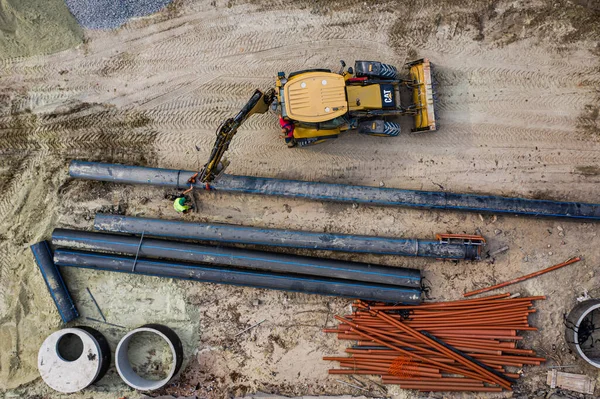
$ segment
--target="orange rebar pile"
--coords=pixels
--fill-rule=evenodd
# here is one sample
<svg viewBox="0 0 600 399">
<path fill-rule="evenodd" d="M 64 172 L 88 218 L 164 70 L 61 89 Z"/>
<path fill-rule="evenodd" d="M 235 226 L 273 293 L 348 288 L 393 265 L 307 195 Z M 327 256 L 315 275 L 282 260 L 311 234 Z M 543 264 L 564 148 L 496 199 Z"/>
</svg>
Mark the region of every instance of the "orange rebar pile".
<svg viewBox="0 0 600 399">
<path fill-rule="evenodd" d="M 340 340 L 357 340 L 359 345 L 346 349 L 349 357 L 324 357 L 323 360 L 337 361 L 342 368 L 329 370 L 329 374 L 361 374 L 380 375 L 385 384 L 398 384 L 402 388 L 424 391 L 472 391 L 499 392 L 504 389 L 511 390 L 512 383 L 520 376 L 507 368 L 527 365 L 538 365 L 546 359 L 535 356 L 534 350 L 517 348 L 517 342 L 522 339 L 517 331 L 534 331 L 538 329 L 529 325 L 528 316 L 536 311 L 533 307 L 533 300 L 540 300 L 546 297 L 509 298 L 509 293 L 480 298 L 450 302 L 428 303 L 419 305 L 393 306 L 370 304 L 360 301 L 355 302 L 353 314 L 343 317 L 335 316 L 340 323 L 337 329 L 324 329 L 328 333 L 337 333 Z M 432 334 L 432 339 L 420 331 Z"/>
</svg>

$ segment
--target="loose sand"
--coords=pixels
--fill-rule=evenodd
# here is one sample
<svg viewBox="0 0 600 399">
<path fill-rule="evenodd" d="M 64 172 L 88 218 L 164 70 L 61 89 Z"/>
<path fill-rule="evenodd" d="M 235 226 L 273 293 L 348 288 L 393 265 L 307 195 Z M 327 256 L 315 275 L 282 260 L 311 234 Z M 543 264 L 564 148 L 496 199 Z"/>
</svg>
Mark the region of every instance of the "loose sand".
<svg viewBox="0 0 600 399">
<path fill-rule="evenodd" d="M 0 59 L 50 54 L 82 44 L 84 35 L 82 30 L 69 11 L 64 0 L 0 0 Z"/>
</svg>

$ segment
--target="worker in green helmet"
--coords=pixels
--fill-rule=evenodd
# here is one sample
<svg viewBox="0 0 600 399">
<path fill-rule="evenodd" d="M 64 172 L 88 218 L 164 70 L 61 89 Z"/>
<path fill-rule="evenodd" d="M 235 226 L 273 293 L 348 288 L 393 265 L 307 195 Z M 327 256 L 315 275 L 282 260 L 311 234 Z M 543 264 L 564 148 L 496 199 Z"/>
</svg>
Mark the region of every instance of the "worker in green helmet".
<svg viewBox="0 0 600 399">
<path fill-rule="evenodd" d="M 192 206 L 188 200 L 184 195 L 182 195 L 177 197 L 174 201 L 173 205 L 175 210 L 180 213 L 187 213 L 191 208 L 192 210 Z"/>
</svg>

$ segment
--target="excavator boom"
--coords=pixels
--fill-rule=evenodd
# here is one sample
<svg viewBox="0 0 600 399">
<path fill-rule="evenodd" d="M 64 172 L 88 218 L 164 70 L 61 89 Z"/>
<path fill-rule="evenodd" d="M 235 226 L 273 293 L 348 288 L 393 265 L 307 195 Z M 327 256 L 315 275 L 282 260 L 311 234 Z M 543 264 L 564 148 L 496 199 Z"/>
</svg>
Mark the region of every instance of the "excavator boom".
<svg viewBox="0 0 600 399">
<path fill-rule="evenodd" d="M 228 149 L 231 141 L 237 132 L 242 123 L 250 116 L 256 113 L 265 113 L 268 109 L 275 95 L 274 89 L 269 90 L 266 94 L 257 89 L 246 104 L 235 117 L 225 120 L 218 128 L 216 134 L 216 140 L 211 152 L 208 162 L 203 166 L 202 170 L 198 173 L 197 180 L 202 183 L 211 183 L 229 164 L 224 155 Z"/>
</svg>

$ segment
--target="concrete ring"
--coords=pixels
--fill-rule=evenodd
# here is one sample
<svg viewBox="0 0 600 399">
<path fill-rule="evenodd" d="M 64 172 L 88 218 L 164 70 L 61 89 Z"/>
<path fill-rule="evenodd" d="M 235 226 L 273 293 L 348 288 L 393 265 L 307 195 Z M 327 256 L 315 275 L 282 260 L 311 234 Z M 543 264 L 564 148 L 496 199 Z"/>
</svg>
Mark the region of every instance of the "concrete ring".
<svg viewBox="0 0 600 399">
<path fill-rule="evenodd" d="M 66 328 L 55 332 L 48 336 L 41 346 L 38 355 L 38 369 L 43 380 L 54 390 L 65 393 L 72 393 L 82 390 L 100 379 L 107 371 L 110 364 L 110 351 L 107 341 L 101 333 L 89 327 L 77 327 L 75 328 Z"/>
<path fill-rule="evenodd" d="M 156 390 L 166 385 L 180 370 L 183 360 L 183 347 L 181 341 L 175 332 L 168 327 L 158 324 L 147 324 L 128 333 L 123 337 L 116 348 L 115 357 L 115 362 L 117 370 L 124 382 L 133 388 L 138 390 L 145 391 Z M 138 375 L 133 369 L 129 359 L 128 352 L 130 342 L 134 335 L 143 332 L 149 332 L 157 335 L 165 341 L 171 350 L 172 356 L 172 363 L 166 378 L 159 380 L 151 380 L 145 379 Z"/>
<path fill-rule="evenodd" d="M 591 357 L 586 354 L 579 344 L 579 330 L 583 321 L 593 312 L 600 309 L 600 299 L 595 299 L 593 300 L 588 300 L 580 303 L 575 306 L 568 315 L 566 319 L 565 339 L 570 349 L 589 364 L 597 368 L 600 368 L 600 357 Z"/>
</svg>

